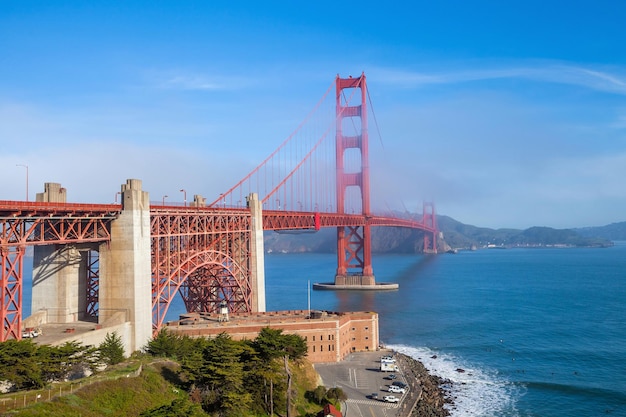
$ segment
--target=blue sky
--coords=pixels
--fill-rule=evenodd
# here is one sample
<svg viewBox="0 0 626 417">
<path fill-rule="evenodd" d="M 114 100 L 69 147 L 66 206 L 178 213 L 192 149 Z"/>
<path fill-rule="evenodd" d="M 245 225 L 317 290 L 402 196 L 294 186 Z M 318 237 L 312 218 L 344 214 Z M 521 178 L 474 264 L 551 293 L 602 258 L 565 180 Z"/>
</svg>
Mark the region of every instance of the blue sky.
<svg viewBox="0 0 626 417">
<path fill-rule="evenodd" d="M 258 164 L 297 127 L 337 76 L 366 74 L 381 138 L 371 136 L 372 150 L 373 205 L 419 211 L 423 200 L 435 201 L 437 212 L 476 226 L 524 228 L 537 225 L 560 228 L 602 225 L 626 219 L 626 3 L 615 1 L 529 1 L 518 3 L 497 1 L 455 2 L 364 2 L 74 1 L 0 1 L 0 200 L 25 199 L 25 164 L 29 166 L 30 199 L 43 190 L 43 182 L 58 182 L 68 189 L 69 201 L 110 203 L 126 178 L 139 178 L 155 202 L 165 194 L 182 201 L 181 188 L 213 199 Z"/>
</svg>

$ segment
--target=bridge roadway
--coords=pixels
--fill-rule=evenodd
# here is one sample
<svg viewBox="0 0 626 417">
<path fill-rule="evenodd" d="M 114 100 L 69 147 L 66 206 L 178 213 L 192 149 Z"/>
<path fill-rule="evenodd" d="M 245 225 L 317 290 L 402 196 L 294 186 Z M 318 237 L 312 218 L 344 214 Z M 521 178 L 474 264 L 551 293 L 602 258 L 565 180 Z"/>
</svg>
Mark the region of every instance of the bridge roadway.
<svg viewBox="0 0 626 417">
<path fill-rule="evenodd" d="M 373 352 L 360 352 L 352 353 L 342 361 L 334 363 L 315 364 L 315 368 L 321 378 L 324 385 L 327 389 L 335 387 L 341 388 L 348 397 L 341 411 L 344 417 L 408 417 L 413 407 L 421 397 L 420 381 L 406 380 L 411 377 L 409 372 L 405 373 L 403 367 L 403 361 L 398 360 L 400 371 L 395 373 L 398 381 L 408 383 L 409 391 L 405 394 L 388 393 L 387 388 L 393 381 L 384 378 L 390 374 L 380 371 L 380 357 L 390 353 L 384 350 Z M 400 398 L 400 402 L 395 404 L 385 402 L 381 399 L 386 395 L 393 395 Z M 371 393 L 378 393 L 379 400 L 370 399 Z"/>
</svg>

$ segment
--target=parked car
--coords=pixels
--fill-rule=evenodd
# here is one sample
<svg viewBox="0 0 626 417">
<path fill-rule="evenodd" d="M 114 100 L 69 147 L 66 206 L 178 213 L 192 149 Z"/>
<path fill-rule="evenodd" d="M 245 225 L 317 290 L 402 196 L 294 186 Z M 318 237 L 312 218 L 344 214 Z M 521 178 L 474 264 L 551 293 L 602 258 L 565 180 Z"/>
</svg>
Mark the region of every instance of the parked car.
<svg viewBox="0 0 626 417">
<path fill-rule="evenodd" d="M 394 380 L 398 377 L 397 376 L 396 374 L 391 374 L 387 376 L 386 375 L 385 379 L 390 380 Z"/>
<path fill-rule="evenodd" d="M 383 397 L 383 401 L 392 403 L 396 403 L 399 402 L 399 398 L 396 397 L 392 395 L 388 395 Z"/>
<path fill-rule="evenodd" d="M 378 393 L 374 392 L 367 396 L 369 399 L 378 400 L 379 398 Z"/>
<path fill-rule="evenodd" d="M 400 393 L 404 394 L 406 392 L 406 388 L 397 386 L 395 385 L 390 385 L 388 388 L 388 392 L 396 393 Z"/>
<path fill-rule="evenodd" d="M 407 388 L 407 384 L 401 381 L 393 381 L 392 384 L 393 386 L 397 386 L 403 388 Z"/>
</svg>

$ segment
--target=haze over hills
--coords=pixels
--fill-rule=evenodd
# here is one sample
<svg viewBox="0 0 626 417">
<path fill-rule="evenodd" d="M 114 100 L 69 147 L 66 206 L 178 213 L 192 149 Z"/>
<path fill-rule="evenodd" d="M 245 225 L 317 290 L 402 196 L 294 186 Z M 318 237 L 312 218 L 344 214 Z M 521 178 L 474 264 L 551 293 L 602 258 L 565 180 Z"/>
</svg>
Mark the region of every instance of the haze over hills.
<svg viewBox="0 0 626 417">
<path fill-rule="evenodd" d="M 626 220 L 625 222 L 611 223 L 611 224 L 599 227 L 591 227 L 577 228 L 573 230 L 584 236 L 593 237 L 599 237 L 611 240 L 626 240 Z"/>
<path fill-rule="evenodd" d="M 474 249 L 486 247 L 544 247 L 548 246 L 599 247 L 611 246 L 614 240 L 626 240 L 626 222 L 616 223 L 599 227 L 589 227 L 573 229 L 556 229 L 548 227 L 532 227 L 524 230 L 503 228 L 495 229 L 480 227 L 464 224 L 447 216 L 437 215 L 437 224 L 443 238 L 438 240 L 439 251 Z M 317 232 L 287 233 L 265 232 L 265 248 L 266 252 L 289 253 L 319 252 L 327 253 L 336 252 L 336 231 L 332 227 Z M 422 232 L 417 230 L 391 227 L 374 227 L 372 231 L 372 252 L 377 253 L 422 253 Z M 418 218 L 414 213 L 411 217 Z"/>
</svg>

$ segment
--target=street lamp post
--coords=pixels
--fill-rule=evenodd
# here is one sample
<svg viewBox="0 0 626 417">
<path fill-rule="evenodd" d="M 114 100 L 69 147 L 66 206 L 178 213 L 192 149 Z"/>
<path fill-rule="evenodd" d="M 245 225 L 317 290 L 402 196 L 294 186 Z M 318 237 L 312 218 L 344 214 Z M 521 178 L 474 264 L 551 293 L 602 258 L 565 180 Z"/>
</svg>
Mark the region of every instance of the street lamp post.
<svg viewBox="0 0 626 417">
<path fill-rule="evenodd" d="M 162 199 L 162 205 L 165 205 L 165 199 L 169 197 L 166 195 L 164 195 Z"/>
<path fill-rule="evenodd" d="M 184 189 L 182 189 L 179 191 L 184 193 L 184 206 L 186 207 L 187 200 L 186 195 L 186 190 Z"/>
<path fill-rule="evenodd" d="M 22 164 L 16 164 L 16 166 L 23 167 L 26 169 L 26 202 L 30 201 L 29 200 L 29 170 L 28 165 Z"/>
<path fill-rule="evenodd" d="M 121 195 L 121 192 L 117 192 L 115 195 L 115 204 L 119 203 L 118 202 L 118 195 Z"/>
</svg>

